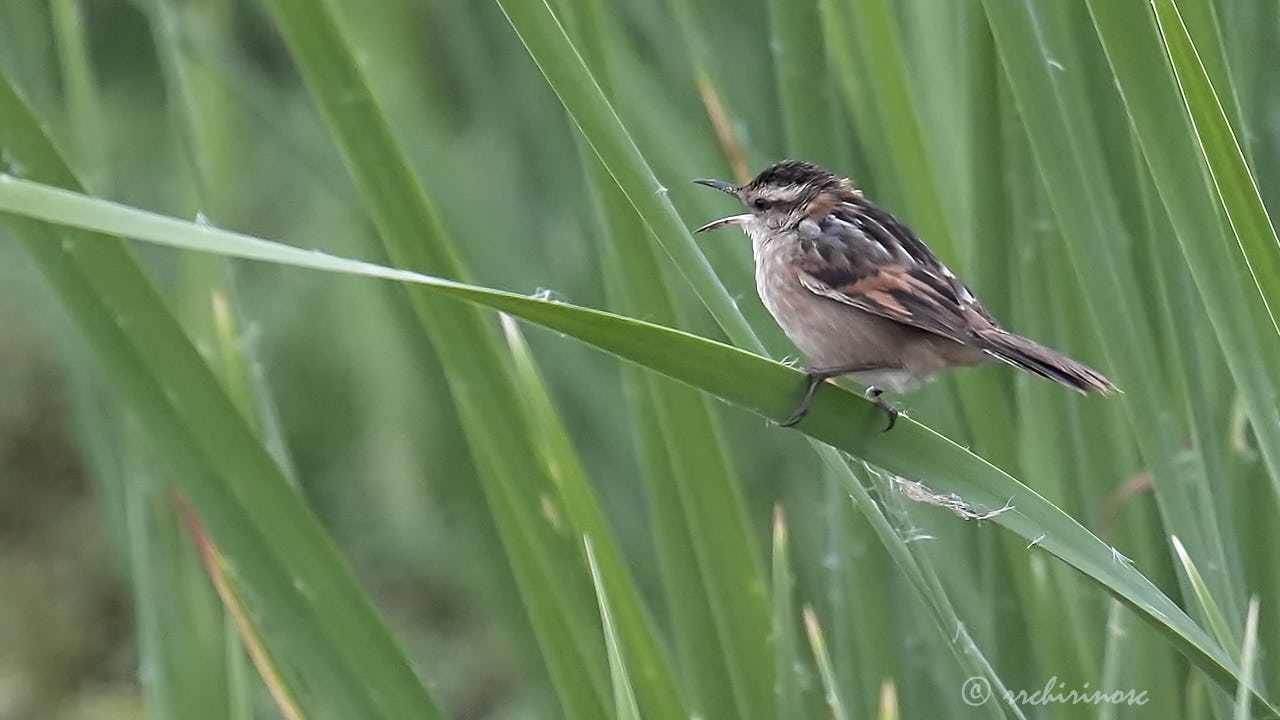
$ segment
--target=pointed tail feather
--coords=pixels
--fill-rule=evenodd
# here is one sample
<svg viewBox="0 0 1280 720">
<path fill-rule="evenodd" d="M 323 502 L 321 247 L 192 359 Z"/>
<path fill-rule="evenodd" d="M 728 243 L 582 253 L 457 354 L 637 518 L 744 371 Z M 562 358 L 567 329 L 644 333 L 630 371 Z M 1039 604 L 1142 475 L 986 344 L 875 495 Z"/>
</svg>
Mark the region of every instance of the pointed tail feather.
<svg viewBox="0 0 1280 720">
<path fill-rule="evenodd" d="M 998 329 L 979 331 L 977 335 L 985 351 L 1010 365 L 1053 381 L 1083 393 L 1094 391 L 1104 393 L 1118 392 L 1118 388 L 1101 373 L 1054 350 L 1039 344 L 1027 338 Z"/>
</svg>

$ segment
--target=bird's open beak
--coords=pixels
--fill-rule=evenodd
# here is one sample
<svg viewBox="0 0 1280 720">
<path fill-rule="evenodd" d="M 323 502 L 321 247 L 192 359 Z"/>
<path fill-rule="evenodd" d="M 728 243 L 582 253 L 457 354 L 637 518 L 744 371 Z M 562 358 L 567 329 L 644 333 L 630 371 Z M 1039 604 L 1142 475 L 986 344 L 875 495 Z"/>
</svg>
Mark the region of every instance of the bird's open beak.
<svg viewBox="0 0 1280 720">
<path fill-rule="evenodd" d="M 720 219 L 707 224 L 693 232 L 698 233 L 714 230 L 731 225 L 743 225 L 752 216 L 748 214 L 741 214 Z M 716 189 L 738 198 L 739 187 L 735 185 L 724 181 L 711 179 L 695 179 L 694 183 Z"/>
<path fill-rule="evenodd" d="M 736 225 L 740 226 L 745 224 L 747 220 L 752 217 L 749 213 L 726 217 L 707 224 L 694 231 L 696 233 L 700 233 L 713 230 L 732 225 Z"/>
<path fill-rule="evenodd" d="M 710 179 L 695 179 L 694 183 L 713 188 L 734 196 L 737 196 L 738 187 L 734 184 L 718 180 Z"/>
</svg>

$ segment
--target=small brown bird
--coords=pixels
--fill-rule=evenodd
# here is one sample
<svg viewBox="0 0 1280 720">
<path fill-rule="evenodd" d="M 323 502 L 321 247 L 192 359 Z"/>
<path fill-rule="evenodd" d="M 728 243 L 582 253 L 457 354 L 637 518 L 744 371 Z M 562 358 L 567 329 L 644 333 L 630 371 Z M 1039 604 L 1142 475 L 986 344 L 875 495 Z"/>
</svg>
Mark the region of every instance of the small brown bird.
<svg viewBox="0 0 1280 720">
<path fill-rule="evenodd" d="M 930 250 L 914 233 L 889 213 L 865 198 L 848 180 L 809 162 L 789 160 L 771 165 L 750 182 L 740 186 L 716 180 L 693 181 L 731 194 L 750 212 L 713 221 L 695 232 L 741 225 L 752 240 L 757 290 L 764 304 L 787 335 L 813 364 L 807 371 L 809 381 L 797 409 L 784 426 L 793 426 L 805 416 L 822 381 L 846 375 L 867 386 L 865 395 L 886 411 L 890 430 L 899 412 L 882 398 L 882 391 L 904 393 L 946 370 L 998 360 L 1081 392 L 1111 392 L 1117 389 L 1104 375 L 1054 350 L 1003 329 L 969 289 Z"/>
</svg>

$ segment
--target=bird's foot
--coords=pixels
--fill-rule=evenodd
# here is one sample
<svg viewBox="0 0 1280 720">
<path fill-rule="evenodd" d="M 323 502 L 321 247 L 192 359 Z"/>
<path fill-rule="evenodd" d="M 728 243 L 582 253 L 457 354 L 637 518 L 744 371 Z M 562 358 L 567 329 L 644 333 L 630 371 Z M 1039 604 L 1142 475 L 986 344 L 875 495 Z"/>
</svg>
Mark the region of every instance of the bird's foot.
<svg viewBox="0 0 1280 720">
<path fill-rule="evenodd" d="M 881 432 L 887 432 L 893 428 L 899 415 L 904 414 L 901 409 L 884 399 L 882 390 L 874 386 L 868 386 L 864 392 L 864 397 L 872 402 L 878 407 L 885 412 L 887 419 L 887 425 Z"/>
<path fill-rule="evenodd" d="M 798 424 L 808 413 L 812 405 L 818 387 L 830 377 L 812 369 L 806 369 L 807 383 L 799 404 L 788 419 L 780 424 L 781 427 L 792 427 Z"/>
<path fill-rule="evenodd" d="M 818 389 L 823 382 L 851 373 L 862 372 L 879 368 L 879 366 L 857 365 L 820 368 L 801 368 L 807 374 L 807 383 L 798 406 L 789 418 L 780 424 L 783 427 L 792 427 L 799 423 L 808 413 L 812 405 Z M 898 411 L 886 402 L 877 400 L 881 391 L 869 388 L 876 391 L 876 398 L 866 395 L 887 411 L 892 410 L 891 427 Z"/>
</svg>

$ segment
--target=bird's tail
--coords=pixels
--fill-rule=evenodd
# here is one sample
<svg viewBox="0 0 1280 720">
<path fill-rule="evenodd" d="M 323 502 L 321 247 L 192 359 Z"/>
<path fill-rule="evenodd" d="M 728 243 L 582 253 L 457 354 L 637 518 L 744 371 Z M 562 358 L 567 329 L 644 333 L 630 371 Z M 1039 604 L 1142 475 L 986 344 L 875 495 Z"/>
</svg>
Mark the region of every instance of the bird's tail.
<svg viewBox="0 0 1280 720">
<path fill-rule="evenodd" d="M 1094 391 L 1104 393 L 1118 392 L 1118 388 L 1105 376 L 1089 367 L 1058 352 L 1026 338 L 1000 329 L 993 328 L 976 333 L 984 349 L 993 356 L 1015 367 L 1061 384 L 1082 393 Z"/>
</svg>

